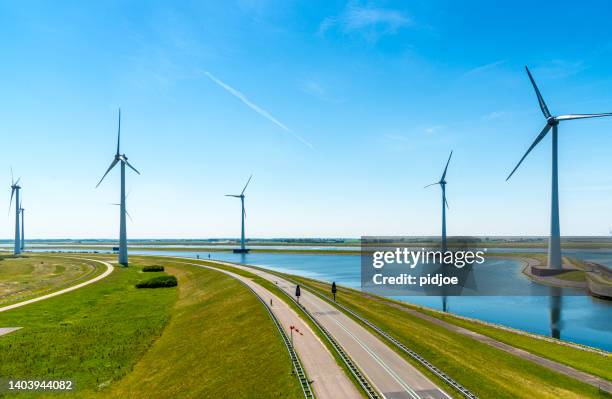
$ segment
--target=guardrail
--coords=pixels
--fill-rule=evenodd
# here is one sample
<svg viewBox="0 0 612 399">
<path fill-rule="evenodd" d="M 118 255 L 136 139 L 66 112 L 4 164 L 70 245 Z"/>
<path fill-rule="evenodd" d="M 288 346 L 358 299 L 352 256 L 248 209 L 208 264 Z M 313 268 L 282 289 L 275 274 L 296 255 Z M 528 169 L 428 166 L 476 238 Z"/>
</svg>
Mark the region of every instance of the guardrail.
<svg viewBox="0 0 612 399">
<path fill-rule="evenodd" d="M 359 384 L 369 399 L 380 399 L 380 396 L 349 356 L 335 339 L 316 319 L 307 309 L 297 302 L 293 296 L 284 290 L 280 289 L 283 293 L 293 301 L 309 318 L 319 329 L 324 336 L 336 351 Z"/>
<path fill-rule="evenodd" d="M 381 397 L 355 364 L 350 357 L 333 337 L 314 317 L 308 310 L 301 305 L 287 292 L 279 288 L 279 290 L 292 300 L 308 317 L 317 327 L 333 347 L 359 384 L 369 399 L 381 399 Z M 301 370 L 301 366 L 290 342 L 276 317 L 272 312 L 267 303 L 260 297 L 256 294 L 252 288 L 242 281 L 238 280 L 253 292 L 256 296 L 264 305 L 268 311 L 278 328 L 288 349 L 292 355 L 292 361 L 294 356 Z M 215 262 L 232 266 L 236 266 L 235 263 L 215 260 Z M 306 391 L 304 393 L 307 398 L 314 397 L 307 379 L 306 380 L 307 386 L 312 396 L 307 396 Z M 201 264 L 193 264 L 207 268 L 214 268 Z M 299 375 L 304 375 L 303 369 L 301 374 L 296 370 Z M 302 382 L 303 390 L 304 386 Z"/>
<path fill-rule="evenodd" d="M 306 399 L 314 399 L 315 397 L 314 393 L 311 388 L 309 380 L 291 342 L 278 319 L 274 314 L 267 303 L 247 284 L 243 281 L 239 279 L 236 279 L 251 291 L 259 300 L 264 306 L 277 328 L 290 355 L 290 356 L 294 370 L 299 381 L 303 392 Z M 225 271 L 207 266 L 194 264 L 198 266 L 223 272 Z"/>
<path fill-rule="evenodd" d="M 278 329 L 289 352 L 295 372 L 300 382 L 305 398 L 310 399 L 314 399 L 315 395 L 310 386 L 310 383 L 298 357 L 290 340 L 282 327 L 282 326 L 265 301 L 260 297 L 249 287 L 253 293 L 257 296 L 264 305 Z"/>
<path fill-rule="evenodd" d="M 402 351 L 410 356 L 448 384 L 465 397 L 472 399 L 478 399 L 478 397 L 446 374 L 441 370 L 414 351 L 410 349 L 398 340 L 371 322 L 345 306 L 334 301 L 330 298 L 318 292 L 304 288 L 303 285 L 299 285 L 303 290 L 308 291 L 337 306 L 374 330 Z M 297 285 L 298 283 L 283 275 L 283 278 L 292 283 Z"/>
</svg>

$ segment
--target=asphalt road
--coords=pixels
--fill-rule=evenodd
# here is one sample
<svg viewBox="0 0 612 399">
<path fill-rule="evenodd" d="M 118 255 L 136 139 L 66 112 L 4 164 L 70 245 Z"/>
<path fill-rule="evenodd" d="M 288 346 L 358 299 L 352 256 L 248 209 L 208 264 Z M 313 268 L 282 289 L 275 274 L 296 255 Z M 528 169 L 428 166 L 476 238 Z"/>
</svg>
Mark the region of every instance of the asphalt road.
<svg viewBox="0 0 612 399">
<path fill-rule="evenodd" d="M 249 279 L 238 274 L 196 263 L 180 262 L 187 264 L 212 269 L 229 275 L 245 283 L 254 290 L 256 294 L 270 306 L 272 311 L 279 320 L 288 335 L 290 335 L 290 326 L 295 326 L 301 334 L 293 333 L 293 344 L 308 377 L 312 382 L 311 386 L 317 398 L 324 399 L 352 399 L 361 397 L 360 393 L 349 378 L 336 362 L 333 356 L 319 338 L 301 318 L 297 313 L 282 300 L 265 288 Z"/>
<path fill-rule="evenodd" d="M 394 351 L 376 336 L 325 301 L 309 292 L 301 290 L 300 304 L 310 311 L 317 320 L 329 331 L 380 393 L 387 399 L 442 399 L 451 398 L 444 391 Z M 295 293 L 295 285 L 275 275 L 257 269 L 232 264 L 228 265 L 246 270 L 276 284 L 282 289 L 292 295 Z"/>
</svg>

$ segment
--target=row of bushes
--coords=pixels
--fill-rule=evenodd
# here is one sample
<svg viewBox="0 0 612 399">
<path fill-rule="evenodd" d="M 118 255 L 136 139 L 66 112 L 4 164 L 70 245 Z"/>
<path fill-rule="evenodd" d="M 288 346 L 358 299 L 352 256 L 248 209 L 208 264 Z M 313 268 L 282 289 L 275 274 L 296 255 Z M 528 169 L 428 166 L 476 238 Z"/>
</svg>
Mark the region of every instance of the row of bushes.
<svg viewBox="0 0 612 399">
<path fill-rule="evenodd" d="M 150 266 L 144 266 L 142 269 L 143 272 L 163 272 L 165 267 L 157 265 L 152 265 Z"/>
<path fill-rule="evenodd" d="M 171 275 L 164 275 L 162 276 L 158 276 L 142 282 L 135 284 L 136 288 L 157 288 L 172 287 L 177 286 L 177 280 L 175 276 Z"/>
</svg>

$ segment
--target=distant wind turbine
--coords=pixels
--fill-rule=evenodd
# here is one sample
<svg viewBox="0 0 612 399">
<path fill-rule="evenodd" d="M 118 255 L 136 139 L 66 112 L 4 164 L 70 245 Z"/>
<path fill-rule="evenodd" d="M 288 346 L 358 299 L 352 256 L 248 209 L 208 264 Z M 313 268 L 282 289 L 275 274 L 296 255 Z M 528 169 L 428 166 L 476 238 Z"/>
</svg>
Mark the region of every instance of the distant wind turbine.
<svg viewBox="0 0 612 399">
<path fill-rule="evenodd" d="M 24 229 L 25 231 L 24 214 L 25 210 L 23 207 L 21 202 L 20 206 L 21 222 L 21 246 L 20 248 L 22 252 L 24 251 L 25 247 Z"/>
<path fill-rule="evenodd" d="M 240 195 L 225 195 L 231 197 L 240 198 L 241 202 L 241 206 L 242 210 L 241 217 L 242 224 L 241 225 L 241 245 L 240 249 L 235 249 L 234 252 L 237 253 L 249 253 L 245 246 L 245 221 L 246 213 L 244 204 L 244 200 L 245 196 L 244 194 L 246 189 L 252 178 L 252 174 L 248 180 L 243 189 Z"/>
<path fill-rule="evenodd" d="M 560 240 L 559 205 L 558 182 L 558 157 L 557 153 L 558 141 L 558 126 L 559 122 L 568 120 L 612 116 L 612 113 L 588 114 L 571 114 L 556 116 L 552 116 L 528 68 L 525 67 L 529 78 L 536 94 L 539 104 L 541 110 L 546 119 L 547 123 L 507 178 L 508 181 L 534 147 L 545 137 L 548 132 L 552 129 L 552 174 L 551 197 L 551 209 L 550 234 L 548 252 L 548 267 L 555 269 L 562 269 L 562 260 Z"/>
<path fill-rule="evenodd" d="M 9 205 L 9 215 L 10 213 L 10 209 L 12 205 L 13 197 L 15 197 L 16 210 L 15 215 L 15 222 L 14 255 L 18 255 L 21 253 L 20 232 L 20 192 L 21 186 L 19 186 L 20 177 L 15 182 L 14 179 L 12 169 L 11 170 L 11 199 Z"/>
<path fill-rule="evenodd" d="M 440 181 L 425 186 L 425 188 L 435 185 L 440 185 L 442 192 L 442 251 L 447 251 L 446 222 L 446 208 L 448 207 L 448 203 L 446 199 L 445 188 L 447 182 L 446 182 L 445 178 L 451 157 L 452 157 L 453 151 L 451 151 L 442 175 Z"/>
<path fill-rule="evenodd" d="M 99 186 L 109 172 L 114 168 L 117 163 L 121 163 L 120 201 L 119 205 L 120 207 L 120 221 L 119 244 L 119 265 L 128 266 L 127 238 L 126 227 L 126 205 L 125 182 L 125 167 L 126 165 L 138 174 L 141 173 L 133 167 L 128 161 L 126 154 L 120 154 L 120 140 L 121 118 L 121 111 L 119 108 L 118 130 L 117 149 L 113 160 L 109 167 L 96 186 L 96 188 Z"/>
</svg>

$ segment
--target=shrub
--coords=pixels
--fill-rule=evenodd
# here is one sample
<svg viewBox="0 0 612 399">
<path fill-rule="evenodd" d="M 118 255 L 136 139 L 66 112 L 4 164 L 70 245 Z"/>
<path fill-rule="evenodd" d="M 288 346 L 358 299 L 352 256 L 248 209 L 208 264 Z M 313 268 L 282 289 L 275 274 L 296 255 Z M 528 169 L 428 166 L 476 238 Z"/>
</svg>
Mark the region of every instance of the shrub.
<svg viewBox="0 0 612 399">
<path fill-rule="evenodd" d="M 175 276 L 171 275 L 165 275 L 163 276 L 158 276 L 142 282 L 135 284 L 136 288 L 155 288 L 172 287 L 177 286 L 177 280 Z"/>
<path fill-rule="evenodd" d="M 153 265 L 151 266 L 144 266 L 142 269 L 143 272 L 163 272 L 165 267 L 157 265 Z"/>
</svg>

